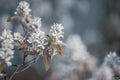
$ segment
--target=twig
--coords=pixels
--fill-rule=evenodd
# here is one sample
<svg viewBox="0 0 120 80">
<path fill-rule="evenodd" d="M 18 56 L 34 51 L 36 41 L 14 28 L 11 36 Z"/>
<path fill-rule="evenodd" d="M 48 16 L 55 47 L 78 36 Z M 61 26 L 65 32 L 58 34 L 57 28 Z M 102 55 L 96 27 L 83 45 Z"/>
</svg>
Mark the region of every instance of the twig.
<svg viewBox="0 0 120 80">
<path fill-rule="evenodd" d="M 17 69 L 15 70 L 13 74 L 12 74 L 8 80 L 12 80 L 12 79 L 16 74 L 17 70 L 23 65 L 21 64 L 22 65 L 18 65 Z"/>
<path fill-rule="evenodd" d="M 32 65 L 36 63 L 40 56 L 36 56 L 38 57 L 34 58 L 27 62 L 28 63 L 18 65 L 18 66 L 14 72 L 10 77 L 8 80 L 12 80 L 13 77 L 17 74 L 26 70 L 32 66 Z M 22 68 L 23 66 L 24 68 L 20 70 L 18 69 Z M 26 66 L 27 64 L 28 66 Z M 26 67 L 24 67 L 25 65 Z"/>
<path fill-rule="evenodd" d="M 28 64 L 25 65 L 29 65 L 27 66 L 16 73 L 20 73 L 26 70 L 32 66 L 32 65 L 36 63 L 39 58 L 39 56 L 36 58 L 32 59 L 32 62 L 31 60 L 30 65 Z M 23 66 L 25 66 L 24 64 Z M 35 59 L 35 60 L 34 61 L 34 59 Z"/>
</svg>

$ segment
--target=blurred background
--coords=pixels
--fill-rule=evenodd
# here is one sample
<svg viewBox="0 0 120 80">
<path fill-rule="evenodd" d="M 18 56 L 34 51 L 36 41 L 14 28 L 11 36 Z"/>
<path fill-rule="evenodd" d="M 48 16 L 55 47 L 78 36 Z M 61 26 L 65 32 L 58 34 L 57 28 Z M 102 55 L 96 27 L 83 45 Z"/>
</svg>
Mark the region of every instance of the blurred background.
<svg viewBox="0 0 120 80">
<path fill-rule="evenodd" d="M 89 80 L 89 78 L 91 78 L 93 74 L 96 70 L 102 63 L 106 54 L 107 54 L 111 51 L 116 51 L 119 56 L 120 54 L 120 0 L 25 0 L 30 3 L 30 7 L 32 10 L 32 15 L 37 16 L 42 18 L 42 30 L 48 32 L 51 26 L 55 23 L 59 23 L 63 24 L 64 28 L 65 36 L 64 41 L 68 46 L 63 49 L 65 53 L 63 57 L 61 57 L 57 55 L 52 59 L 51 66 L 50 70 L 46 72 L 44 68 L 43 61 L 41 58 L 38 63 L 29 69 L 24 72 L 21 73 L 14 78 L 14 80 Z M 11 23 L 7 23 L 6 25 L 6 20 L 8 16 L 14 15 L 14 12 L 18 4 L 21 0 L 0 0 L 0 32 L 6 27 L 16 32 L 18 31 L 19 32 L 23 33 L 23 31 L 21 25 L 17 24 L 17 22 Z M 16 54 L 20 55 L 19 52 Z M 20 58 L 17 59 L 20 60 Z"/>
</svg>

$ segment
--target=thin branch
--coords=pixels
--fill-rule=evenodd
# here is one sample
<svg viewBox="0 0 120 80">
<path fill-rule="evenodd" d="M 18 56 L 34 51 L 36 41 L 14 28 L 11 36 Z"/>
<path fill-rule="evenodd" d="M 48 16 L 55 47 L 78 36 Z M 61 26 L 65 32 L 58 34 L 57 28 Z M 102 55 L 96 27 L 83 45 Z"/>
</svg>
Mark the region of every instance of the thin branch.
<svg viewBox="0 0 120 80">
<path fill-rule="evenodd" d="M 13 74 L 12 74 L 8 80 L 12 80 L 12 79 L 16 74 L 17 70 L 23 65 L 21 64 L 22 65 L 18 65 L 17 69 L 15 70 Z"/>
<path fill-rule="evenodd" d="M 30 62 L 30 66 L 28 63 L 25 65 L 29 65 L 25 67 L 16 73 L 20 73 L 26 70 L 32 66 L 32 65 L 36 63 L 39 58 L 39 56 L 36 58 L 32 59 L 32 61 L 30 60 L 29 64 Z M 25 66 L 24 64 L 23 66 Z"/>
<path fill-rule="evenodd" d="M 19 71 L 16 72 L 17 74 L 22 72 L 26 70 L 32 66 L 33 64 L 33 63 L 25 67 Z"/>
<path fill-rule="evenodd" d="M 39 59 L 40 56 L 37 56 L 36 58 L 34 58 L 29 61 L 27 63 L 24 64 L 20 64 L 20 65 L 19 64 L 15 71 L 14 72 L 10 77 L 8 80 L 12 80 L 13 77 L 17 74 L 21 72 L 22 72 L 28 69 L 29 68 L 38 61 L 37 60 Z M 20 68 L 24 67 L 23 69 L 20 70 Z M 27 66 L 26 65 L 27 65 Z M 26 66 L 26 67 L 25 66 Z"/>
</svg>

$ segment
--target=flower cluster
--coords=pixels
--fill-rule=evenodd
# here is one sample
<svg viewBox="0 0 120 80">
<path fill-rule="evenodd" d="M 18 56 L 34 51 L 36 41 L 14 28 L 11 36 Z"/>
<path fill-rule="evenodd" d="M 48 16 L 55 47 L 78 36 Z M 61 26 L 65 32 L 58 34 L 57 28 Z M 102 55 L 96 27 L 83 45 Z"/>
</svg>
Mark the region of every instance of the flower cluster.
<svg viewBox="0 0 120 80">
<path fill-rule="evenodd" d="M 15 14 L 14 16 L 10 16 L 7 21 L 8 22 L 10 22 L 16 20 L 20 22 L 20 25 L 22 25 L 24 33 L 22 34 L 18 32 L 13 32 L 9 30 L 4 30 L 1 37 L 0 38 L 0 61 L 1 59 L 0 66 L 0 71 L 2 71 L 4 67 L 3 65 L 7 64 L 8 66 L 13 65 L 11 66 L 15 66 L 17 67 L 15 71 L 16 71 L 15 74 L 23 71 L 30 67 L 33 64 L 38 60 L 41 55 L 44 59 L 45 69 L 48 70 L 50 66 L 50 61 L 52 57 L 56 54 L 56 52 L 60 54 L 61 55 L 63 55 L 63 44 L 60 43 L 63 43 L 61 39 L 60 41 L 60 38 L 63 38 L 63 33 L 65 32 L 61 31 L 65 28 L 60 24 L 54 24 L 51 28 L 50 33 L 48 33 L 48 34 L 41 30 L 41 18 L 37 17 L 34 16 L 30 14 L 31 10 L 29 7 L 30 6 L 28 2 L 24 1 L 21 1 L 16 9 Z M 23 63 L 19 64 L 15 65 L 17 64 L 12 65 L 12 63 L 10 60 L 14 57 L 14 48 L 19 50 L 23 52 L 24 53 L 23 58 Z M 27 57 L 32 55 L 33 56 L 35 56 L 29 61 L 27 61 Z M 11 80 L 14 75 L 14 73 L 10 78 L 10 80 Z M 2 69 L 1 67 L 2 66 Z"/>
<path fill-rule="evenodd" d="M 35 18 L 31 19 L 31 25 L 32 29 L 36 30 L 39 29 L 40 29 L 41 25 L 41 18 L 37 17 L 33 17 Z"/>
<path fill-rule="evenodd" d="M 107 55 L 106 55 L 103 63 L 101 67 L 97 69 L 97 70 L 93 76 L 90 80 L 118 80 L 120 79 L 115 79 L 119 77 L 120 77 L 119 74 L 120 76 L 119 70 L 120 72 L 120 57 L 117 56 L 116 52 L 111 52 Z"/>
<path fill-rule="evenodd" d="M 112 67 L 113 68 L 120 66 L 120 60 L 119 62 L 120 58 L 120 57 L 117 56 L 116 52 L 110 52 L 105 58 L 103 65 L 107 65 Z"/>
<path fill-rule="evenodd" d="M 24 55 L 28 56 L 29 55 L 43 55 L 44 59 L 45 66 L 48 70 L 50 64 L 50 60 L 56 53 L 57 51 L 61 55 L 63 54 L 63 50 L 62 47 L 63 43 L 61 39 L 62 38 L 64 37 L 63 34 L 65 32 L 61 31 L 65 28 L 60 24 L 54 24 L 51 28 L 50 33 L 46 34 L 45 32 L 41 30 L 41 18 L 33 16 L 30 14 L 31 10 L 29 7 L 31 5 L 25 1 L 21 1 L 18 6 L 15 12 L 15 16 L 12 16 L 8 18 L 10 19 L 6 21 L 8 21 L 19 20 L 19 21 L 23 28 L 24 32 L 24 36 L 23 36 L 18 32 L 13 33 L 13 35 L 12 36 L 11 31 L 6 31 L 5 29 L 2 36 L 2 40 L 1 44 L 2 46 L 0 54 L 1 58 L 5 60 L 5 64 L 6 63 L 9 65 L 11 65 L 11 62 L 8 61 L 13 57 L 13 51 L 14 45 L 18 50 L 22 50 L 24 54 Z M 7 35 L 7 39 L 6 37 Z"/>
<path fill-rule="evenodd" d="M 16 32 L 15 34 L 14 32 L 14 40 L 21 42 L 25 41 L 24 40 L 24 39 L 20 33 Z"/>
<path fill-rule="evenodd" d="M 6 28 L 3 32 L 1 38 L 0 36 L 1 42 L 0 55 L 0 57 L 3 61 L 5 63 L 9 66 L 13 64 L 9 61 L 13 58 L 14 51 L 13 50 L 14 47 L 13 44 L 14 42 L 13 37 L 10 30 L 6 30 Z"/>
<path fill-rule="evenodd" d="M 62 43 L 63 42 L 59 39 L 65 37 L 63 36 L 64 32 L 62 30 L 65 28 L 61 25 L 63 24 L 54 24 L 51 28 L 50 33 L 51 37 L 52 35 L 56 44 L 58 43 Z"/>
<path fill-rule="evenodd" d="M 107 66 L 103 66 L 99 68 L 95 73 L 91 79 L 88 80 L 113 80 L 113 76 L 114 76 L 113 72 L 111 68 Z"/>
<path fill-rule="evenodd" d="M 16 9 L 16 10 L 15 14 L 18 15 L 26 16 L 30 14 L 29 13 L 31 12 L 31 9 L 28 7 L 30 6 L 28 2 L 24 1 L 21 1 Z"/>
<path fill-rule="evenodd" d="M 87 60 L 89 57 L 92 59 L 88 51 L 87 50 L 87 49 L 82 40 L 80 36 L 78 35 L 70 35 L 67 40 L 67 44 L 69 45 L 67 45 L 70 50 L 71 50 L 72 54 L 72 59 L 76 61 L 78 60 L 83 61 Z M 74 46 L 74 47 L 73 48 L 73 46 Z"/>
<path fill-rule="evenodd" d="M 35 31 L 37 32 L 32 33 L 29 37 L 27 41 L 28 41 L 28 42 L 33 44 L 32 46 L 38 53 L 41 49 L 45 49 L 45 45 L 47 45 L 47 41 L 46 43 L 45 40 L 46 42 L 45 33 L 40 30 Z"/>
</svg>

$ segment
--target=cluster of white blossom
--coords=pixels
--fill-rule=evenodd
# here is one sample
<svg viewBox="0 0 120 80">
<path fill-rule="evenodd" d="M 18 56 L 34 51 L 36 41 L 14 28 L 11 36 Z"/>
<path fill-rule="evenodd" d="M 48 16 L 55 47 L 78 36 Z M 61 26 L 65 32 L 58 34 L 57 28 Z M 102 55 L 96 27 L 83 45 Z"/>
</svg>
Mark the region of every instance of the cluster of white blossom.
<svg viewBox="0 0 120 80">
<path fill-rule="evenodd" d="M 52 36 L 53 36 L 55 43 L 56 44 L 61 43 L 63 42 L 59 39 L 65 37 L 63 36 L 64 32 L 62 30 L 65 28 L 61 25 L 63 24 L 55 24 L 51 27 L 50 34 Z"/>
<path fill-rule="evenodd" d="M 44 46 L 48 44 L 44 41 L 46 41 L 45 34 L 45 32 L 41 31 L 41 18 L 37 17 L 32 18 L 34 19 L 30 19 L 30 23 L 29 26 L 30 30 L 32 30 L 31 34 L 29 35 L 31 36 L 29 36 L 27 41 L 31 44 L 32 43 L 33 44 L 32 47 L 38 52 L 42 49 L 46 48 Z"/>
<path fill-rule="evenodd" d="M 25 2 L 27 1 L 22 1 L 18 4 L 20 5 L 18 6 L 15 13 L 17 13 L 19 15 L 24 15 L 24 20 L 23 20 L 25 24 L 27 29 L 26 31 L 31 33 L 29 34 L 28 39 L 27 41 L 31 44 L 32 44 L 32 47 L 36 50 L 37 50 L 38 53 L 40 49 L 44 49 L 45 48 L 45 44 L 46 46 L 47 44 L 46 40 L 47 42 L 45 31 L 44 33 L 41 29 L 41 18 L 30 15 L 29 12 L 32 10 L 30 9 L 29 8 L 29 3 Z M 51 28 L 49 35 L 53 37 L 52 38 L 54 42 L 54 44 L 59 44 L 63 42 L 59 39 L 64 37 L 63 34 L 65 32 L 61 31 L 65 28 L 60 24 L 54 24 Z M 27 18 L 27 22 L 26 20 Z M 27 15 L 29 16 L 26 16 Z"/>
<path fill-rule="evenodd" d="M 24 21 L 26 26 L 25 25 L 26 31 L 27 32 L 34 32 L 39 29 L 41 28 L 41 18 L 37 17 L 30 15 L 32 16 L 29 16 L 25 17 L 23 21 Z M 26 20 L 27 20 L 27 21 L 26 22 Z"/>
<path fill-rule="evenodd" d="M 30 4 L 29 3 L 25 1 L 21 1 L 17 7 L 16 10 L 15 14 L 18 15 L 26 16 L 29 15 L 29 14 L 31 11 L 30 7 L 29 9 Z"/>
<path fill-rule="evenodd" d="M 115 68 L 119 66 L 120 68 L 120 60 L 119 62 L 120 58 L 120 57 L 117 56 L 116 52 L 110 52 L 105 58 L 103 65 L 113 66 L 111 67 Z"/>
<path fill-rule="evenodd" d="M 88 52 L 86 47 L 81 38 L 79 35 L 70 35 L 67 40 L 67 45 L 70 50 L 71 50 L 72 54 L 72 59 L 76 61 L 81 60 L 79 61 L 84 61 L 88 59 L 90 56 L 89 52 Z"/>
<path fill-rule="evenodd" d="M 3 32 L 1 38 L 0 36 L 1 42 L 0 55 L 0 57 L 3 61 L 4 62 L 9 66 L 13 64 L 9 61 L 13 58 L 14 53 L 13 49 L 14 47 L 13 42 L 14 44 L 14 40 L 10 30 L 6 30 L 6 28 Z"/>
<path fill-rule="evenodd" d="M 41 18 L 37 17 L 33 17 L 35 18 L 31 19 L 31 28 L 36 31 L 36 30 L 41 28 Z"/>
<path fill-rule="evenodd" d="M 47 45 L 47 42 L 45 42 L 46 38 L 45 37 L 45 33 L 40 30 L 35 31 L 37 32 L 32 33 L 29 37 L 27 41 L 28 41 L 28 42 L 33 44 L 32 46 L 38 53 L 41 49 L 45 49 L 45 45 Z"/>
<path fill-rule="evenodd" d="M 94 74 L 92 78 L 88 80 L 113 80 L 113 78 L 114 74 L 112 69 L 109 67 L 107 66 L 103 66 L 98 69 L 97 70 Z"/>
<path fill-rule="evenodd" d="M 13 34 L 14 36 L 14 40 L 21 42 L 25 41 L 24 40 L 23 36 L 19 33 L 17 32 Z"/>
<path fill-rule="evenodd" d="M 23 27 L 24 35 L 18 32 L 13 32 L 13 34 L 12 35 L 12 31 L 4 29 L 0 38 L 0 71 L 1 71 L 5 68 L 5 64 L 9 66 L 13 64 L 12 63 L 10 60 L 14 57 L 14 48 L 15 48 L 23 52 L 24 53 L 23 58 L 23 63 L 19 64 L 14 64 L 13 66 L 19 67 L 14 71 L 16 71 L 15 74 L 20 72 L 23 71 L 28 68 L 34 63 L 38 60 L 38 58 L 42 55 L 44 58 L 45 69 L 48 70 L 50 66 L 50 61 L 53 55 L 54 56 L 57 52 L 61 55 L 63 55 L 63 49 L 62 47 L 63 43 L 61 39 L 62 38 L 64 37 L 63 34 L 65 32 L 61 31 L 65 28 L 60 24 L 54 24 L 51 28 L 50 33 L 48 33 L 48 34 L 41 30 L 41 18 L 33 16 L 30 14 L 31 10 L 29 7 L 30 6 L 28 2 L 24 1 L 21 1 L 16 9 L 15 14 L 14 16 L 10 16 L 7 21 L 8 22 L 15 20 L 18 20 L 22 27 Z M 27 57 L 31 55 L 35 57 L 30 60 L 31 61 L 26 62 Z M 11 80 L 14 75 L 14 72 L 13 74 L 10 78 L 10 80 Z M 25 69 L 21 69 L 24 67 Z"/>
<path fill-rule="evenodd" d="M 119 75 L 118 72 L 119 74 L 120 66 L 120 57 L 117 56 L 116 52 L 111 52 L 107 55 L 106 55 L 103 63 L 101 67 L 97 69 L 97 70 L 94 74 L 92 78 L 89 80 L 113 80 L 113 79 L 116 74 Z M 116 80 L 116 79 L 115 78 L 115 80 Z M 119 80 L 119 79 L 118 78 L 118 80 Z"/>
</svg>

